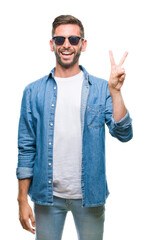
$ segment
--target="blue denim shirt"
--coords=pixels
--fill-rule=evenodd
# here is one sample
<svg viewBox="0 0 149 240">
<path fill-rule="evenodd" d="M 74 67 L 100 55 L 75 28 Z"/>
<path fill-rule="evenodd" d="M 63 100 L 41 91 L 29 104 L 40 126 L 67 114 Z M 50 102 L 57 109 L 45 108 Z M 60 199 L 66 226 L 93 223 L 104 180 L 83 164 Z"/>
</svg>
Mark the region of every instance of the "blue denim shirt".
<svg viewBox="0 0 149 240">
<path fill-rule="evenodd" d="M 22 101 L 19 125 L 18 140 L 18 165 L 16 170 L 17 178 L 22 179 L 31 178 L 31 183 L 29 189 L 29 194 L 33 202 L 43 205 L 53 205 L 53 150 L 54 124 L 57 94 L 57 85 L 54 76 L 55 67 L 48 75 L 30 84 L 25 88 Z M 92 207 L 105 204 L 107 197 L 109 193 L 107 184 L 105 166 L 105 122 L 108 127 L 110 134 L 123 142 L 129 141 L 132 137 L 132 123 L 128 110 L 124 118 L 117 122 L 115 122 L 113 118 L 113 107 L 112 100 L 110 95 L 107 81 L 90 75 L 81 65 L 80 68 L 84 73 L 84 79 L 82 87 L 81 100 L 81 109 L 80 113 L 82 136 L 82 167 L 81 178 L 82 200 L 82 207 Z"/>
</svg>

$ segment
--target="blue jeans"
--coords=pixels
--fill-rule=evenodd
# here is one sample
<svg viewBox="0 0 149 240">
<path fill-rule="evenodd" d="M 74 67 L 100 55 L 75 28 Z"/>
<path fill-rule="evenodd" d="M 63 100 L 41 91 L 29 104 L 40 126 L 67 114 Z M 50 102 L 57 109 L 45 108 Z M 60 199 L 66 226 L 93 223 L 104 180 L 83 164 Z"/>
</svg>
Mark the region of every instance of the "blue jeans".
<svg viewBox="0 0 149 240">
<path fill-rule="evenodd" d="M 34 204 L 34 208 L 36 227 L 36 240 L 61 240 L 64 224 L 66 217 L 68 211 L 71 211 L 73 216 L 78 236 L 78 240 L 102 240 L 103 238 L 104 222 L 104 218 L 105 206 L 89 207 L 83 208 L 81 207 L 82 203 L 82 199 L 66 199 L 54 196 L 54 205 L 51 206 Z"/>
</svg>

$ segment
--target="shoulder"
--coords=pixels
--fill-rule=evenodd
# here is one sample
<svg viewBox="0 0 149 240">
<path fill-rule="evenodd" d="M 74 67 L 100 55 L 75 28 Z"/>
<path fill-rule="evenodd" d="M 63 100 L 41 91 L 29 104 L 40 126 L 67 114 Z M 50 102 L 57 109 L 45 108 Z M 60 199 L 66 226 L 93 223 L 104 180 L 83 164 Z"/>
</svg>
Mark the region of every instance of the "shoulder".
<svg viewBox="0 0 149 240">
<path fill-rule="evenodd" d="M 106 93 L 108 89 L 108 81 L 102 78 L 97 77 L 93 75 L 89 74 L 89 79 L 91 83 L 91 84 L 93 87 L 94 88 L 99 88 L 97 89 L 103 93 L 105 92 Z"/>
<path fill-rule="evenodd" d="M 108 85 L 108 81 L 102 78 L 97 77 L 91 74 L 89 74 L 89 78 L 92 84 L 103 85 Z"/>
<path fill-rule="evenodd" d="M 96 85 L 100 85 L 98 86 L 103 85 L 107 86 L 108 85 L 108 81 L 102 78 L 97 77 L 89 73 L 88 72 L 82 65 L 79 65 L 81 70 L 83 70 L 85 78 L 88 78 L 89 82 L 91 82 L 91 84 Z"/>
<path fill-rule="evenodd" d="M 28 91 L 26 92 L 34 90 L 39 89 L 42 84 L 45 84 L 49 76 L 50 75 L 45 75 L 45 76 L 30 83 L 25 87 L 24 91 Z"/>
</svg>

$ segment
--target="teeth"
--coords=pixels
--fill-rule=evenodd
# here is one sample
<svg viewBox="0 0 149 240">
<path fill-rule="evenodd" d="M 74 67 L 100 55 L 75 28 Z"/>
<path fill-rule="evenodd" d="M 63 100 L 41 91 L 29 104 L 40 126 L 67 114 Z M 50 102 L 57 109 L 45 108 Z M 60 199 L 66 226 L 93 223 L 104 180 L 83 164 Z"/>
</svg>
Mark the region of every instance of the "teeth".
<svg viewBox="0 0 149 240">
<path fill-rule="evenodd" d="M 64 54 L 69 55 L 73 53 L 68 52 L 62 52 L 62 54 Z"/>
</svg>

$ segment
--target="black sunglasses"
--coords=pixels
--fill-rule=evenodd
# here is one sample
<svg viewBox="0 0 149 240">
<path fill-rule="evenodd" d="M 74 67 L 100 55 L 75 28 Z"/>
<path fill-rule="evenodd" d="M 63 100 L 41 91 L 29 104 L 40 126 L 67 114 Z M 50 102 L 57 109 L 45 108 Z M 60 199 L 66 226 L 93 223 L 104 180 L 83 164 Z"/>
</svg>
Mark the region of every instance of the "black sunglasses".
<svg viewBox="0 0 149 240">
<path fill-rule="evenodd" d="M 78 44 L 80 40 L 80 39 L 84 39 L 84 38 L 77 36 L 72 36 L 68 37 L 68 38 L 71 45 L 78 45 Z M 65 41 L 66 37 L 60 36 L 56 36 L 52 38 L 54 41 L 56 45 L 63 45 Z"/>
</svg>

